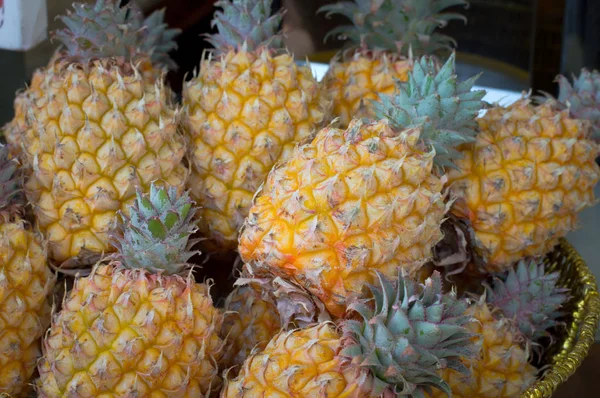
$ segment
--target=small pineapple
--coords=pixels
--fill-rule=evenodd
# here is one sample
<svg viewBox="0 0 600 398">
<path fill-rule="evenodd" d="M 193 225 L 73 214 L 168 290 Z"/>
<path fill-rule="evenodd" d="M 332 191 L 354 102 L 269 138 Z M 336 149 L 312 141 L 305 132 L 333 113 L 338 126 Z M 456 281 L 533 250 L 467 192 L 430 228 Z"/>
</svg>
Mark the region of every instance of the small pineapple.
<svg viewBox="0 0 600 398">
<path fill-rule="evenodd" d="M 97 0 L 95 5 L 75 3 L 76 14 L 60 17 L 63 21 L 77 31 L 68 31 L 58 32 L 56 36 L 70 48 L 74 46 L 90 46 L 85 49 L 79 48 L 72 51 L 89 52 L 100 57 L 103 50 L 101 47 L 110 40 L 110 36 L 115 30 L 126 29 L 126 35 L 120 35 L 125 41 L 116 53 L 114 47 L 107 47 L 104 56 L 125 56 L 130 51 L 146 54 L 151 58 L 139 59 L 138 69 L 143 76 L 151 81 L 159 80 L 166 67 L 173 69 L 177 67 L 167 54 L 176 48 L 175 38 L 180 32 L 176 29 L 168 29 L 164 21 L 164 10 L 157 10 L 145 19 L 141 11 L 135 5 L 120 7 L 117 0 Z M 58 60 L 63 56 L 60 48 L 52 57 L 47 67 L 36 70 L 27 89 L 17 94 L 14 104 L 15 116 L 4 128 L 4 134 L 12 154 L 21 157 L 26 164 L 30 164 L 39 146 L 28 120 L 29 109 L 33 101 L 42 97 L 53 79 L 59 76 L 62 65 Z M 85 19 L 85 23 L 77 20 L 81 18 Z"/>
<path fill-rule="evenodd" d="M 235 367 L 228 372 L 228 376 L 235 376 L 239 370 L 239 367 L 253 350 L 262 350 L 274 336 L 282 330 L 288 330 L 295 327 L 303 327 L 317 321 L 322 322 L 330 319 L 322 303 L 298 286 L 281 278 L 270 279 L 247 276 L 242 276 L 236 281 L 234 290 L 227 297 L 224 308 L 224 319 L 221 336 L 227 343 L 221 363 L 223 369 Z"/>
<path fill-rule="evenodd" d="M 151 80 L 143 77 L 136 64 L 150 60 L 149 56 L 130 49 L 129 27 L 121 25 L 122 8 L 114 15 L 110 9 L 99 9 L 99 5 L 110 4 L 115 8 L 114 1 L 98 1 L 95 6 L 75 4 L 75 14 L 62 18 L 67 28 L 56 35 L 68 47 L 56 61 L 54 77 L 46 83 L 43 95 L 34 102 L 32 109 L 32 130 L 38 146 L 33 159 L 33 172 L 27 184 L 28 197 L 32 203 L 39 227 L 49 243 L 49 257 L 64 268 L 88 266 L 94 263 L 102 253 L 115 250 L 108 244 L 108 233 L 119 209 L 127 213 L 138 186 L 147 191 L 151 182 L 155 181 L 184 189 L 188 173 L 182 162 L 186 149 L 183 137 L 178 134 L 179 110 L 171 104 L 171 93 L 165 88 L 161 79 Z M 88 36 L 104 40 L 91 47 Z"/>
<path fill-rule="evenodd" d="M 584 67 L 578 76 L 573 76 L 573 82 L 572 84 L 566 76 L 559 75 L 556 80 L 559 85 L 559 94 L 557 99 L 547 96 L 546 100 L 548 100 L 559 109 L 567 109 L 572 118 L 590 121 L 592 125 L 591 130 L 591 137 L 600 143 L 600 72 L 594 70 L 591 72 Z"/>
<path fill-rule="evenodd" d="M 559 239 L 577 226 L 577 215 L 582 209 L 595 203 L 594 187 L 600 178 L 600 167 L 595 163 L 600 147 L 589 138 L 589 122 L 571 118 L 567 110 L 556 111 L 549 102 L 536 107 L 527 99 L 523 99 L 508 107 L 497 106 L 487 110 L 484 116 L 478 119 L 479 129 L 475 142 L 464 145 L 460 150 L 463 157 L 456 162 L 457 168 L 449 172 L 449 185 L 452 195 L 456 200 L 451 212 L 469 224 L 474 238 L 472 244 L 489 272 L 501 272 L 509 268 L 515 262 L 525 257 L 544 255 L 556 245 Z"/>
<path fill-rule="evenodd" d="M 425 57 L 417 62 L 408 83 L 399 86 L 400 92 L 397 97 L 382 97 L 382 102 L 375 107 L 382 118 L 379 122 L 352 121 L 346 130 L 327 127 L 319 132 L 313 142 L 297 147 L 287 163 L 273 169 L 255 201 L 240 237 L 239 251 L 244 263 L 255 262 L 259 273 L 279 275 L 290 280 L 294 279 L 322 301 L 333 316 L 342 316 L 349 296 L 359 294 L 365 285 L 375 282 L 375 270 L 391 278 L 399 267 L 410 273 L 415 272 L 432 257 L 432 248 L 442 237 L 440 226 L 446 214 L 443 168 L 451 164 L 456 151 L 452 147 L 469 140 L 475 133 L 475 117 L 482 106 L 483 92 L 471 92 L 474 79 L 458 83 L 454 71 L 453 55 L 439 71 L 432 60 Z"/>
<path fill-rule="evenodd" d="M 223 342 L 219 335 L 223 316 L 213 305 L 207 284 L 195 283 L 186 263 L 195 252 L 190 250 L 191 242 L 187 238 L 197 230 L 192 224 L 195 210 L 187 193 L 178 196 L 176 188 L 160 188 L 152 184 L 148 196 L 139 192 L 129 212 L 130 219 L 123 214 L 122 234 L 117 234 L 119 253 L 113 255 L 109 264 L 98 264 L 87 277 L 77 279 L 60 312 L 54 316 L 51 327 L 44 340 L 43 357 L 38 367 L 40 378 L 37 386 L 40 397 L 84 396 L 89 397 L 156 396 L 205 397 L 219 385 L 217 362 L 222 354 Z"/>
<path fill-rule="evenodd" d="M 19 216 L 21 204 L 21 177 L 15 159 L 9 160 L 8 148 L 0 145 L 0 394 L 5 393 L 16 397 L 25 396 L 29 389 L 29 384 L 41 352 L 40 343 L 42 336 L 50 321 L 50 308 L 49 299 L 55 279 L 47 264 L 43 241 L 29 229 L 26 222 Z"/>
<path fill-rule="evenodd" d="M 454 19 L 465 19 L 461 15 L 454 13 L 443 13 L 444 9 L 452 6 L 469 4 L 464 0 L 354 0 L 333 3 L 322 7 L 318 12 L 326 12 L 328 16 L 334 14 L 343 15 L 352 21 L 352 25 L 335 28 L 329 35 L 339 35 L 348 39 L 352 47 L 341 53 L 330 62 L 329 69 L 324 79 L 325 89 L 333 95 L 334 105 L 333 116 L 339 118 L 343 127 L 347 126 L 351 119 L 374 116 L 370 100 L 377 100 L 379 94 L 393 94 L 395 88 L 394 79 L 406 81 L 413 66 L 412 56 L 432 55 L 451 48 L 455 44 L 453 38 L 437 33 L 436 29 Z"/>
<path fill-rule="evenodd" d="M 254 194 L 274 165 L 287 159 L 297 142 L 312 138 L 328 117 L 330 102 L 313 76 L 310 67 L 298 67 L 290 53 L 279 51 L 282 42 L 279 27 L 283 13 L 271 14 L 271 0 L 223 0 L 215 4 L 223 9 L 216 12 L 214 22 L 220 33 L 208 37 L 216 49 L 201 61 L 199 74 L 184 84 L 183 102 L 187 110 L 184 121 L 184 126 L 190 142 L 190 156 L 192 167 L 189 185 L 193 197 L 201 205 L 199 230 L 207 240 L 203 242 L 210 251 L 227 251 L 235 248 L 238 240 L 238 232 L 248 214 Z"/>
<path fill-rule="evenodd" d="M 422 285 L 403 277 L 398 277 L 396 287 L 380 275 L 379 286 L 371 288 L 373 298 L 354 301 L 351 308 L 357 319 L 342 321 L 339 328 L 328 322 L 304 328 L 282 332 L 273 338 L 262 352 L 252 354 L 246 361 L 238 377 L 227 381 L 222 396 L 226 398 L 253 396 L 258 397 L 368 397 L 395 396 L 400 393 L 421 397 L 433 388 L 449 392 L 448 385 L 436 375 L 436 368 L 447 368 L 468 373 L 460 358 L 470 358 L 474 351 L 469 338 L 470 334 L 465 327 L 470 321 L 470 317 L 464 315 L 467 305 L 452 294 L 442 294 L 441 277 L 436 273 Z"/>
<path fill-rule="evenodd" d="M 558 273 L 545 273 L 544 264 L 523 260 L 504 274 L 495 277 L 492 285 L 476 304 L 467 311 L 479 322 L 470 324 L 469 329 L 477 336 L 476 340 L 479 347 L 479 355 L 475 360 L 465 363 L 473 370 L 469 377 L 450 370 L 440 372 L 452 389 L 452 397 L 461 398 L 517 398 L 536 378 L 538 370 L 529 363 L 531 348 L 536 346 L 539 338 L 549 335 L 548 329 L 559 325 L 557 320 L 562 314 L 559 309 L 567 299 L 567 289 L 557 287 Z M 445 396 L 436 392 L 433 396 Z"/>
</svg>

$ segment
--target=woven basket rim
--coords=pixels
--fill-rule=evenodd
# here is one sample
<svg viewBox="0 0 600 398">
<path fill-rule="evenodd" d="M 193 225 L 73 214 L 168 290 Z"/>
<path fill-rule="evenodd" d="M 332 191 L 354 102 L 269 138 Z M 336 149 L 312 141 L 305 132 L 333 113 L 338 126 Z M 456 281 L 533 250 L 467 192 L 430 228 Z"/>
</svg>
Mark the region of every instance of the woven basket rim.
<svg viewBox="0 0 600 398">
<path fill-rule="evenodd" d="M 558 357 L 535 383 L 530 386 L 525 392 L 521 394 L 520 398 L 550 398 L 559 385 L 572 376 L 584 360 L 595 341 L 595 336 L 600 316 L 600 298 L 595 277 L 575 248 L 566 240 L 566 239 L 561 238 L 558 246 L 559 250 L 567 254 L 571 261 L 571 266 L 574 266 L 579 280 L 583 287 L 584 294 L 582 312 L 583 316 L 569 328 L 567 338 L 575 341 L 573 346 L 566 352 L 561 353 Z"/>
</svg>

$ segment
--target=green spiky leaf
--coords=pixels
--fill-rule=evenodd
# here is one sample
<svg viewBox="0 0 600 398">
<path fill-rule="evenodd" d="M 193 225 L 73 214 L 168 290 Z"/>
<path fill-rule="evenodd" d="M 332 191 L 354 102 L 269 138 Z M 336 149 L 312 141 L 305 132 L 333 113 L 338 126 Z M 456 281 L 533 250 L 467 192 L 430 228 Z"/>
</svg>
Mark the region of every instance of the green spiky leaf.
<svg viewBox="0 0 600 398">
<path fill-rule="evenodd" d="M 592 125 L 592 136 L 597 139 L 600 139 L 600 72 L 595 70 L 591 72 L 583 68 L 579 76 L 573 76 L 573 84 L 565 77 L 561 75 L 557 78 L 559 86 L 559 92 L 558 101 L 564 105 L 567 106 L 572 117 L 579 119 L 589 120 Z"/>
<path fill-rule="evenodd" d="M 482 98 L 486 95 L 484 90 L 470 91 L 479 76 L 475 76 L 462 82 L 458 81 L 455 70 L 455 54 L 453 53 L 442 67 L 438 68 L 435 59 L 431 57 L 423 57 L 416 61 L 407 82 L 396 81 L 396 93 L 392 95 L 380 94 L 379 101 L 374 102 L 374 111 L 377 118 L 387 118 L 392 124 L 401 129 L 422 126 L 421 141 L 434 148 L 436 153 L 435 160 L 436 165 L 443 168 L 454 167 L 453 160 L 461 156 L 456 149 L 459 145 L 473 141 L 477 131 L 476 117 L 484 105 Z"/>
<path fill-rule="evenodd" d="M 456 46 L 455 40 L 448 36 L 438 33 L 437 29 L 446 25 L 450 20 L 466 20 L 462 14 L 442 12 L 448 8 L 454 6 L 468 6 L 468 2 L 464 0 L 355 0 L 339 2 L 321 7 L 318 12 L 324 12 L 328 16 L 335 14 L 343 15 L 350 20 L 353 24 L 338 27 L 331 31 L 328 36 L 340 36 L 349 39 L 350 45 L 364 45 L 371 50 L 383 50 L 392 51 L 407 56 L 410 48 L 415 55 L 435 54 L 441 50 L 449 50 Z"/>
<path fill-rule="evenodd" d="M 536 341 L 540 338 L 548 335 L 548 329 L 557 325 L 557 319 L 563 315 L 559 308 L 568 300 L 567 289 L 557 286 L 559 272 L 546 273 L 543 264 L 539 264 L 532 260 L 528 261 L 522 260 L 515 267 L 504 274 L 494 278 L 492 286 L 486 286 L 486 300 L 495 307 L 500 309 L 504 317 L 514 319 L 520 331 L 531 341 Z"/>
<path fill-rule="evenodd" d="M 399 276 L 396 285 L 378 273 L 379 286 L 371 286 L 372 299 L 357 300 L 350 304 L 349 309 L 357 314 L 363 320 L 348 320 L 342 324 L 344 347 L 340 355 L 347 357 L 354 365 L 369 369 L 375 380 L 375 384 L 379 389 L 374 394 L 380 394 L 388 388 L 398 393 L 409 392 L 415 397 L 422 397 L 431 386 L 450 394 L 450 387 L 437 374 L 438 369 L 448 367 L 467 374 L 469 370 L 462 364 L 461 359 L 473 357 L 476 351 L 471 340 L 472 335 L 464 326 L 473 320 L 464 314 L 467 308 L 467 301 L 457 300 L 455 293 L 443 294 L 440 273 L 436 273 L 422 285 L 406 277 Z"/>
<path fill-rule="evenodd" d="M 207 35 L 207 41 L 215 47 L 217 53 L 225 52 L 232 48 L 236 49 L 243 46 L 250 52 L 261 47 L 266 47 L 274 49 L 282 48 L 283 43 L 280 31 L 280 25 L 282 20 L 283 12 L 278 12 L 272 15 L 272 0 L 221 0 L 214 4 L 222 9 L 217 11 L 211 25 L 217 27 L 218 33 L 211 35 Z"/>
<path fill-rule="evenodd" d="M 54 32 L 55 37 L 66 47 L 66 55 L 75 61 L 82 62 L 100 58 L 121 57 L 131 62 L 139 57 L 149 57 L 157 67 L 176 67 L 167 53 L 177 48 L 174 39 L 181 31 L 174 29 L 169 29 L 164 22 L 164 10 L 155 12 L 145 19 L 140 9 L 134 5 L 120 6 L 120 1 L 112 0 L 96 0 L 95 4 L 79 3 L 72 4 L 74 11 L 59 17 L 67 28 Z"/>
<path fill-rule="evenodd" d="M 178 274 L 186 267 L 189 259 L 198 252 L 191 250 L 191 246 L 195 243 L 188 238 L 197 230 L 193 220 L 196 209 L 192 207 L 192 203 L 187 192 L 179 196 L 175 187 L 163 188 L 152 184 L 149 194 L 145 195 L 138 191 L 135 202 L 130 208 L 130 217 L 122 215 L 123 221 L 121 225 L 122 236 L 115 237 L 122 261 L 128 268 L 143 268 L 153 272 L 163 272 L 169 274 Z"/>
</svg>

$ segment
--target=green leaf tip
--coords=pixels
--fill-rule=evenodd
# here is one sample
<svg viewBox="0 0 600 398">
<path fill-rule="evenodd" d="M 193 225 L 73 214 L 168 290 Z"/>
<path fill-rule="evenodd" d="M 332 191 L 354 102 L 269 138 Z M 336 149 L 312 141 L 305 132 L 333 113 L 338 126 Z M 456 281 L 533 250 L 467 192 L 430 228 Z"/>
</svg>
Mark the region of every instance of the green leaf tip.
<svg viewBox="0 0 600 398">
<path fill-rule="evenodd" d="M 190 236 L 195 233 L 197 229 L 194 221 L 195 209 L 187 191 L 180 195 L 175 187 L 162 187 L 153 183 L 147 193 L 138 190 L 135 201 L 129 209 L 129 216 L 122 215 L 123 221 L 120 225 L 122 235 L 115 235 L 122 262 L 128 268 L 143 268 L 153 272 L 171 274 L 178 274 L 188 267 L 188 260 L 198 252 L 191 249 L 195 241 L 190 241 Z"/>
<path fill-rule="evenodd" d="M 254 51 L 260 48 L 268 48 L 276 50 L 283 47 L 283 41 L 280 29 L 283 16 L 283 10 L 272 14 L 272 0 L 221 0 L 216 2 L 215 6 L 221 8 L 215 12 L 212 26 L 217 28 L 217 34 L 206 35 L 206 40 L 215 47 L 215 53 L 222 53 L 243 47 L 248 51 Z"/>
<path fill-rule="evenodd" d="M 341 36 L 348 39 L 351 46 L 362 46 L 374 51 L 388 51 L 407 56 L 411 54 L 416 56 L 431 55 L 452 50 L 457 45 L 454 39 L 438 32 L 439 28 L 445 27 L 451 20 L 463 20 L 466 24 L 466 18 L 461 14 L 450 12 L 445 12 L 447 8 L 458 6 L 468 7 L 469 3 L 465 0 L 355 0 L 339 2 L 322 6 L 317 12 L 324 13 L 328 17 L 335 14 L 343 16 L 350 20 L 352 24 L 338 27 L 329 32 L 326 38 L 333 36 Z"/>
<path fill-rule="evenodd" d="M 462 144 L 474 141 L 477 131 L 476 118 L 484 106 L 485 90 L 471 91 L 478 76 L 460 82 L 457 77 L 455 66 L 455 53 L 452 53 L 445 63 L 440 67 L 436 58 L 424 56 L 416 60 L 407 82 L 396 81 L 396 92 L 391 95 L 379 94 L 379 100 L 373 102 L 376 119 L 387 119 L 398 129 L 421 127 L 420 139 L 435 150 L 435 164 L 441 168 L 455 167 L 454 160 L 462 156 L 457 149 Z"/>
<path fill-rule="evenodd" d="M 471 339 L 472 335 L 465 326 L 473 320 L 465 314 L 467 307 L 466 301 L 460 300 L 453 294 L 443 294 L 440 274 L 436 273 L 422 285 L 407 276 L 398 275 L 395 283 L 377 272 L 377 285 L 369 286 L 370 292 L 369 298 L 356 299 L 350 303 L 349 310 L 360 316 L 346 321 L 342 325 L 344 346 L 341 354 L 353 363 L 369 370 L 375 380 L 376 395 L 388 390 L 397 392 L 404 391 L 412 391 L 415 396 L 422 396 L 431 387 L 449 392 L 449 387 L 436 373 L 439 368 L 447 367 L 463 372 L 469 372 L 462 363 L 461 358 L 474 356 L 476 351 Z"/>
</svg>

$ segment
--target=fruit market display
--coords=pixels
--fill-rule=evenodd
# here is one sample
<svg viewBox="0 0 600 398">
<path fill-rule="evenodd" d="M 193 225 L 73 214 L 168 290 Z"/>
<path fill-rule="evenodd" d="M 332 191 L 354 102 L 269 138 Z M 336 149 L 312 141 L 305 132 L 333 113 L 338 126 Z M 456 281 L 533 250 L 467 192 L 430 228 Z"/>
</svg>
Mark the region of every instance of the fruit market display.
<svg viewBox="0 0 600 398">
<path fill-rule="evenodd" d="M 165 26 L 162 11 L 145 18 L 136 4 L 110 0 L 73 4 L 73 11 L 60 18 L 67 27 L 54 35 L 63 43 L 46 68 L 37 70 L 29 87 L 15 96 L 15 118 L 3 129 L 6 145 L 0 145 L 0 396 L 23 397 L 416 397 L 549 397 L 558 384 L 571 375 L 588 351 L 600 316 L 600 303 L 594 278 L 564 237 L 578 225 L 580 211 L 595 204 L 594 189 L 600 178 L 598 131 L 598 72 L 585 70 L 571 80 L 558 76 L 559 95 L 526 96 L 508 106 L 484 103 L 485 90 L 473 90 L 477 77 L 458 79 L 453 41 L 436 28 L 461 16 L 446 9 L 467 4 L 462 0 L 356 0 L 329 4 L 322 11 L 346 15 L 354 24 L 332 32 L 346 35 L 352 45 L 333 60 L 321 83 L 282 46 L 280 27 L 284 12 L 272 12 L 272 0 L 217 0 L 214 22 L 217 32 L 207 38 L 214 47 L 203 56 L 199 69 L 185 81 L 180 103 L 163 80 L 165 69 L 177 67 L 169 57 L 177 31 Z M 231 273 L 231 288 L 212 289 L 209 266 Z M 202 261 L 200 250 L 213 256 L 239 254 L 235 263 Z"/>
</svg>

